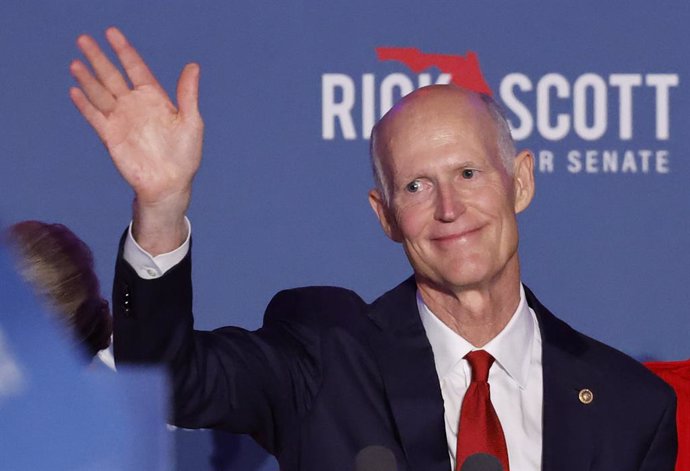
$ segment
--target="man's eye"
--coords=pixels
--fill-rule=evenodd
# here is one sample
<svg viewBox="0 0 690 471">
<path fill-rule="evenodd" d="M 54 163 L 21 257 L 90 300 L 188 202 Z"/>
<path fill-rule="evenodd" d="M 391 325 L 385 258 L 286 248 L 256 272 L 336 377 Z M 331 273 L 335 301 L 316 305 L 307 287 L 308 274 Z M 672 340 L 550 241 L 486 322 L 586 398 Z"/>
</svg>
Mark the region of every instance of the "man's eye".
<svg viewBox="0 0 690 471">
<path fill-rule="evenodd" d="M 417 180 L 415 180 L 406 185 L 406 190 L 407 192 L 414 193 L 418 192 L 421 188 L 421 182 Z"/>
<path fill-rule="evenodd" d="M 472 169 L 464 169 L 462 172 L 462 177 L 465 179 L 472 179 L 475 175 L 475 173 L 476 171 Z"/>
</svg>

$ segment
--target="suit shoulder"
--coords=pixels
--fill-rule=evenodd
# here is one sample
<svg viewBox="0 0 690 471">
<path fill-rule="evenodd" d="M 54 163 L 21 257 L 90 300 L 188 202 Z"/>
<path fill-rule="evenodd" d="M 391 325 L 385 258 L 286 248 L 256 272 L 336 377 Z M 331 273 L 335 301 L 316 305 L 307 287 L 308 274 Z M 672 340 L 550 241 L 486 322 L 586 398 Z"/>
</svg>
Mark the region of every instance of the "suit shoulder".
<svg viewBox="0 0 690 471">
<path fill-rule="evenodd" d="M 653 373 L 640 362 L 619 350 L 578 331 L 562 320 L 553 315 L 547 308 L 543 306 L 529 289 L 525 288 L 528 302 L 531 308 L 535 310 L 538 319 L 543 341 L 564 354 L 564 358 L 577 359 L 575 364 L 586 366 L 585 370 L 601 378 L 601 383 L 613 388 L 626 389 L 625 394 L 632 393 L 643 395 L 650 395 L 649 399 L 655 399 L 661 402 L 674 400 L 675 395 L 669 385 Z"/>
<path fill-rule="evenodd" d="M 617 349 L 584 334 L 580 334 L 590 347 L 587 357 L 590 362 L 600 370 L 602 374 L 609 378 L 619 378 L 623 384 L 632 385 L 644 394 L 655 394 L 660 399 L 664 397 L 671 401 L 676 395 L 668 384 L 637 360 Z"/>
<path fill-rule="evenodd" d="M 266 309 L 264 319 L 265 323 L 276 322 L 294 322 L 302 324 L 328 324 L 346 322 L 352 322 L 358 318 L 364 318 L 366 304 L 358 294 L 346 288 L 330 286 L 309 286 L 283 290 L 274 295 Z"/>
<path fill-rule="evenodd" d="M 554 317 L 553 319 L 562 326 L 564 335 L 575 340 L 569 343 L 576 346 L 580 361 L 586 363 L 591 371 L 595 371 L 602 380 L 602 384 L 606 384 L 612 387 L 619 387 L 626 390 L 626 395 L 635 391 L 635 394 L 660 404 L 666 402 L 675 401 L 675 394 L 670 386 L 641 363 L 627 354 L 613 347 L 576 330 L 562 320 Z"/>
</svg>

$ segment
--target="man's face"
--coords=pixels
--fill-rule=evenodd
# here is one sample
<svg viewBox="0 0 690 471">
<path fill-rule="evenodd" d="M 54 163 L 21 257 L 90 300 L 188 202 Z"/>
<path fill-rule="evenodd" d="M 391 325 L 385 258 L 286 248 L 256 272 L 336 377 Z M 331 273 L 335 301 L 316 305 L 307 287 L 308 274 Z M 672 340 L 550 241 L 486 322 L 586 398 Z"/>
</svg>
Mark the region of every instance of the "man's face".
<svg viewBox="0 0 690 471">
<path fill-rule="evenodd" d="M 525 208 L 531 197 L 531 187 L 525 204 L 523 191 L 525 178 L 524 159 L 529 160 L 529 185 L 531 185 L 531 156 L 522 153 L 516 160 L 514 177 L 508 174 L 499 157 L 495 126 L 484 104 L 477 96 L 451 89 L 414 98 L 400 107 L 383 124 L 377 137 L 377 147 L 380 151 L 390 190 L 388 207 L 371 195 L 372 203 L 389 237 L 402 243 L 419 282 L 429 284 L 437 289 L 452 290 L 480 287 L 507 274 L 520 278 L 517 254 L 518 234 L 515 213 Z"/>
</svg>

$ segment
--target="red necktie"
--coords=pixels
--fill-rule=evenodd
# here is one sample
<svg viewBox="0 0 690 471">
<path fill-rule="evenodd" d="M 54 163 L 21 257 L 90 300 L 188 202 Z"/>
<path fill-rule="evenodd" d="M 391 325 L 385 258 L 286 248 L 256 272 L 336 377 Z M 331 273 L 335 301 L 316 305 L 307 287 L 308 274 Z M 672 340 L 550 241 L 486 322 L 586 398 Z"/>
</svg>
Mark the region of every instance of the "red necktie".
<svg viewBox="0 0 690 471">
<path fill-rule="evenodd" d="M 456 471 L 460 471 L 467 458 L 476 454 L 488 454 L 496 458 L 502 465 L 505 471 L 509 471 L 507 448 L 503 431 L 499 420 L 490 399 L 490 393 L 488 381 L 489 370 L 495 359 L 486 351 L 479 350 L 468 353 L 465 357 L 469 362 L 472 372 L 472 380 L 466 393 L 462 403 L 458 432 L 456 460 Z"/>
</svg>

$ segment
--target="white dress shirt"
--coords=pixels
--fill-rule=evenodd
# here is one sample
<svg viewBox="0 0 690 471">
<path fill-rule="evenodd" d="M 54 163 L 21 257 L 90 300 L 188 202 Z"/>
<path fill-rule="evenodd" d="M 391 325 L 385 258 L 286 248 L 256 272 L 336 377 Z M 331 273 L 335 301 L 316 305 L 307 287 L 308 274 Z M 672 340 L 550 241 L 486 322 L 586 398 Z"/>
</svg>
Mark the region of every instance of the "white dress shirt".
<svg viewBox="0 0 690 471">
<path fill-rule="evenodd" d="M 123 257 L 142 279 L 153 279 L 158 278 L 181 261 L 189 251 L 191 231 L 191 225 L 186 216 L 185 220 L 188 229 L 187 236 L 182 245 L 173 251 L 155 256 L 153 256 L 144 250 L 135 240 L 132 233 L 132 222 L 128 228 L 128 235 L 125 241 L 123 252 Z"/>
<path fill-rule="evenodd" d="M 542 402 L 543 398 L 541 352 L 541 337 L 535 315 L 526 302 L 522 285 L 518 307 L 505 329 L 483 347 L 496 359 L 489 372 L 491 399 L 504 431 L 511 471 L 537 471 L 541 469 L 542 444 Z M 457 432 L 462 401 L 471 379 L 469 364 L 463 357 L 475 348 L 438 319 L 417 295 L 417 302 L 420 315 L 434 354 L 434 359 L 444 401 L 446 433 L 451 463 L 455 463 Z M 128 236 L 125 242 L 123 257 L 142 279 L 158 278 L 181 261 L 188 252 L 191 230 L 190 222 L 186 220 L 189 231 L 186 241 L 174 251 L 154 257 L 141 248 L 133 238 L 130 224 Z"/>
<path fill-rule="evenodd" d="M 535 314 L 526 303 L 524 289 L 520 286 L 520 301 L 516 311 L 507 325 L 499 334 L 482 348 L 496 359 L 489 372 L 490 397 L 505 434 L 511 471 L 537 471 L 541 469 L 542 447 L 542 412 L 543 394 L 541 337 Z M 431 345 L 444 403 L 446 436 L 451 463 L 455 464 L 458 426 L 462 401 L 471 381 L 471 370 L 468 362 L 463 357 L 476 348 L 446 325 L 429 310 L 418 293 L 417 302 L 422 322 Z"/>
</svg>

